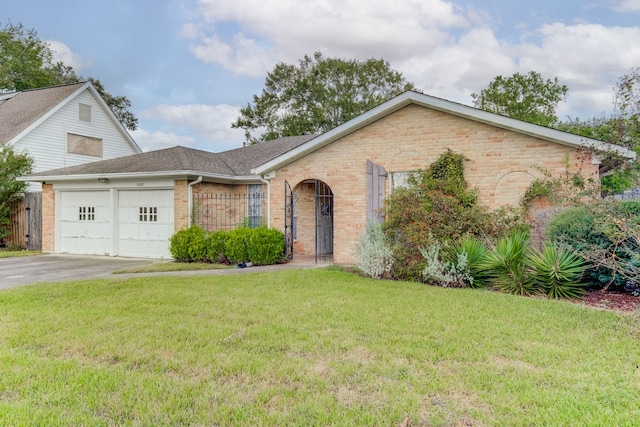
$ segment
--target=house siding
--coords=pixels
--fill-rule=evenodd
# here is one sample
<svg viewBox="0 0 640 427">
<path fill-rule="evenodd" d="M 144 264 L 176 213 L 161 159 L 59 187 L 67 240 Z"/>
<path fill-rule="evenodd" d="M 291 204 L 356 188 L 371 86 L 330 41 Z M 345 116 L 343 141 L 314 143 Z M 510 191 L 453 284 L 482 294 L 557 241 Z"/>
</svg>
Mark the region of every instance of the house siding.
<svg viewBox="0 0 640 427">
<path fill-rule="evenodd" d="M 139 152 L 122 134 L 118 126 L 112 121 L 99 102 L 87 88 L 71 100 L 30 132 L 24 136 L 13 145 L 14 151 L 19 152 L 27 151 L 30 156 L 34 158 L 33 173 L 83 164 L 95 161 L 115 158 L 135 154 Z M 97 157 L 67 153 L 67 133 L 70 133 L 102 139 L 102 157 Z M 79 103 L 90 105 L 92 118 L 90 124 L 79 120 Z M 29 191 L 39 191 L 42 187 L 37 183 L 29 183 Z"/>
<path fill-rule="evenodd" d="M 598 166 L 572 148 L 416 105 L 409 105 L 277 170 L 271 185 L 271 225 L 282 230 L 284 226 L 284 185 L 286 179 L 293 188 L 306 179 L 320 179 L 331 187 L 334 197 L 334 262 L 351 264 L 355 261 L 355 247 L 366 225 L 366 160 L 381 165 L 390 173 L 425 168 L 449 148 L 469 159 L 465 164 L 465 177 L 470 186 L 478 188 L 481 203 L 493 209 L 509 204 L 516 205 L 532 180 L 542 175 L 534 166 L 539 165 L 557 177 L 568 168 L 571 172 L 581 170 L 586 177 L 598 177 Z M 297 247 L 307 253 L 313 246 L 309 236 L 298 235 Z M 389 194 L 390 179 L 386 179 L 385 195 Z M 298 230 L 303 230 L 305 226 L 298 223 Z"/>
</svg>

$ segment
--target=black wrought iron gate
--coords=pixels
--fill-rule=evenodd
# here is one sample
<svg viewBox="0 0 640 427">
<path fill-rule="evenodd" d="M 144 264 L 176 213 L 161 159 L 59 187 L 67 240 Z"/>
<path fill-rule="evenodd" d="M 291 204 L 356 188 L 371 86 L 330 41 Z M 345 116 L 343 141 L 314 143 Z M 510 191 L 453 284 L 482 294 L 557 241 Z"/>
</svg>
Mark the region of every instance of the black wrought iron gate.
<svg viewBox="0 0 640 427">
<path fill-rule="evenodd" d="M 316 221 L 316 263 L 321 262 L 331 262 L 333 259 L 333 194 L 329 186 L 320 180 L 315 180 L 315 199 Z"/>
<path fill-rule="evenodd" d="M 285 257 L 290 260 L 293 258 L 293 193 L 289 183 L 285 180 L 285 225 L 284 229 L 285 241 Z"/>
</svg>

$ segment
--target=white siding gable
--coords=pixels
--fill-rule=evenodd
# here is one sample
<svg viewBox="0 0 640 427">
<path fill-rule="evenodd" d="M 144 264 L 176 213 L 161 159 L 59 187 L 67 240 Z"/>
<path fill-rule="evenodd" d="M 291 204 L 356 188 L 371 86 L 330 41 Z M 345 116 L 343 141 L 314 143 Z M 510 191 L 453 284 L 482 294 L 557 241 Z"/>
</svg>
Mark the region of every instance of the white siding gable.
<svg viewBox="0 0 640 427">
<path fill-rule="evenodd" d="M 104 110 L 101 102 L 95 98 L 90 89 L 85 89 L 13 145 L 14 151 L 19 152 L 27 151 L 34 159 L 33 173 L 83 164 L 95 161 L 110 159 L 140 153 L 139 149 L 130 143 L 123 133 L 122 129 L 112 121 L 109 112 Z M 98 157 L 75 154 L 68 154 L 67 149 L 67 137 L 68 133 L 102 139 L 102 157 Z M 91 122 L 80 120 L 80 103 L 91 106 Z M 29 191 L 40 191 L 41 187 L 39 183 L 29 183 Z"/>
</svg>

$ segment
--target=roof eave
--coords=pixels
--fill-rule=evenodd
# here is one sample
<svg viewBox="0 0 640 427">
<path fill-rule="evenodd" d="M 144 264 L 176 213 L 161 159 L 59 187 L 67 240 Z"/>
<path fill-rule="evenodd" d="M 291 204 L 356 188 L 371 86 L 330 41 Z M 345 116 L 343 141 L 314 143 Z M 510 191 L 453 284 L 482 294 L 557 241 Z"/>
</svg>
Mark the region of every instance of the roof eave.
<svg viewBox="0 0 640 427">
<path fill-rule="evenodd" d="M 149 172 L 125 173 L 99 173 L 87 174 L 65 175 L 55 175 L 21 176 L 16 179 L 20 181 L 33 182 L 76 182 L 96 180 L 102 178 L 106 178 L 110 180 L 126 180 L 145 179 L 162 178 L 185 179 L 194 179 L 201 176 L 207 181 L 228 184 L 239 184 L 251 182 L 260 182 L 260 177 L 256 175 L 244 175 L 240 176 L 221 174 L 215 174 L 199 171 L 190 170 L 188 171 L 171 171 Z"/>
</svg>

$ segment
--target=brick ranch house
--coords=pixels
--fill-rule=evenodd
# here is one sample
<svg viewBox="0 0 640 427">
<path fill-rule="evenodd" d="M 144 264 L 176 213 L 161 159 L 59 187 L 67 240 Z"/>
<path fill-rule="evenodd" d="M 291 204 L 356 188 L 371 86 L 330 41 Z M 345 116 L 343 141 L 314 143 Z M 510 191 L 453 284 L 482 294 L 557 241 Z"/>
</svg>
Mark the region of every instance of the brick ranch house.
<svg viewBox="0 0 640 427">
<path fill-rule="evenodd" d="M 43 191 L 43 250 L 47 252 L 168 258 L 168 239 L 173 233 L 220 211 L 225 218 L 240 214 L 241 219 L 254 219 L 285 232 L 289 249 L 295 255 L 315 255 L 317 260 L 332 260 L 338 263 L 353 263 L 356 245 L 364 229 L 368 215 L 378 213 L 387 195 L 405 183 L 410 172 L 427 166 L 448 149 L 466 155 L 465 175 L 469 185 L 479 188 L 480 202 L 491 208 L 517 204 L 531 182 L 541 175 L 536 165 L 557 176 L 567 170 L 580 171 L 587 177 L 600 178 L 599 158 L 586 151 L 586 147 L 614 150 L 628 158 L 634 158 L 634 153 L 621 147 L 509 118 L 445 100 L 410 91 L 398 96 L 324 134 L 283 138 L 220 153 L 176 147 L 35 174 L 23 179 L 41 182 Z M 210 231 L 220 227 L 220 218 L 204 224 Z M 217 201 L 214 205 L 203 206 L 209 196 Z"/>
</svg>

